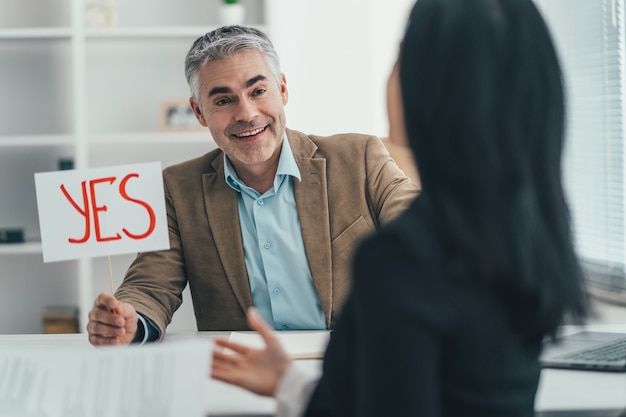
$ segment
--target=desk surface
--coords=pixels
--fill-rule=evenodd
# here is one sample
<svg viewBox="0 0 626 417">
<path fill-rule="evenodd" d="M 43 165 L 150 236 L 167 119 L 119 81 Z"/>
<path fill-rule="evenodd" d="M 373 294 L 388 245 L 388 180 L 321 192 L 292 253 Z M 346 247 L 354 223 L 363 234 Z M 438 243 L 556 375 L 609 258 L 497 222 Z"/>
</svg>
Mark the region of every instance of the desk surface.
<svg viewBox="0 0 626 417">
<path fill-rule="evenodd" d="M 605 409 L 626 410 L 626 373 L 618 373 L 549 369 L 543 369 L 536 398 L 536 410 L 544 412 L 562 410 L 601 410 Z M 272 416 L 275 410 L 275 403 L 273 399 L 258 396 L 241 389 L 211 379 L 206 401 L 208 416 Z M 80 347 L 91 348 L 84 334 L 73 335 L 0 335 L 0 346 L 6 348 L 27 346 L 33 348 L 52 349 L 66 347 Z M 211 339 L 228 336 L 229 332 L 191 332 L 169 334 L 164 342 L 193 338 Z M 605 331 L 619 331 L 626 332 L 626 325 L 595 325 L 589 328 Z M 318 367 L 321 361 L 305 361 L 306 366 Z M 572 327 L 565 331 L 572 332 L 578 328 Z"/>
<path fill-rule="evenodd" d="M 542 371 L 535 404 L 538 411 L 572 410 L 626 410 L 626 373 L 548 369 Z M 626 332 L 626 325 L 617 325 L 593 325 L 585 329 L 612 332 Z M 569 326 L 564 328 L 563 334 L 581 331 L 583 327 Z"/>
<path fill-rule="evenodd" d="M 245 417 L 270 416 L 274 415 L 276 407 L 275 401 L 271 398 L 258 396 L 240 388 L 210 379 L 208 385 L 206 404 L 207 416 L 216 417 L 220 416 L 239 417 Z M 25 348 L 49 351 L 65 348 L 94 349 L 89 343 L 85 334 L 63 334 L 57 335 L 30 334 L 26 335 L 0 335 L 0 348 L 17 349 Z M 163 343 L 188 339 L 214 339 L 218 337 L 227 337 L 231 332 L 186 332 L 168 335 Z M 305 361 L 312 366 L 320 366 L 321 360 Z"/>
</svg>

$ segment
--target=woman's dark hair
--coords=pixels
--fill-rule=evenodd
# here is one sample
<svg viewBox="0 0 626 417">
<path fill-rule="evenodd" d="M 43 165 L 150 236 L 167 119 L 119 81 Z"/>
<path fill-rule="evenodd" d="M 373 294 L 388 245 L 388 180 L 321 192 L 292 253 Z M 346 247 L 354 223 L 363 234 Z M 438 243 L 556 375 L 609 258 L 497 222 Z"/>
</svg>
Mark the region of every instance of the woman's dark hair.
<svg viewBox="0 0 626 417">
<path fill-rule="evenodd" d="M 478 277 L 503 294 L 517 326 L 533 335 L 553 333 L 565 318 L 582 319 L 586 315 L 587 303 L 582 274 L 572 243 L 569 217 L 561 181 L 561 161 L 564 138 L 564 97 L 561 70 L 548 28 L 531 0 L 418 0 L 412 10 L 400 53 L 400 78 L 409 144 L 415 156 L 423 189 L 422 198 L 427 198 L 435 208 L 435 223 L 442 237 L 452 274 L 455 267 L 464 276 Z"/>
</svg>

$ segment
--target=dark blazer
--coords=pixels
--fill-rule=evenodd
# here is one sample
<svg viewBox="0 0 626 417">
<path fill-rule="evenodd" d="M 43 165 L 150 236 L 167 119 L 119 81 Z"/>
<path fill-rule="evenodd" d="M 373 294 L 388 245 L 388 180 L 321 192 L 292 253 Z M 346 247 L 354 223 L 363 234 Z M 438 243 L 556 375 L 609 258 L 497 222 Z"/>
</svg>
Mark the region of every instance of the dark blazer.
<svg viewBox="0 0 626 417">
<path fill-rule="evenodd" d="M 455 417 L 533 417 L 534 400 L 540 373 L 538 359 L 541 343 L 540 336 L 535 340 L 529 340 L 513 327 L 507 299 L 475 277 L 467 276 L 454 260 L 447 257 L 445 247 L 429 220 L 432 216 L 418 206 L 426 204 L 428 196 L 424 194 L 404 213 L 383 228 L 377 235 L 365 240 L 355 255 L 353 286 L 332 334 L 324 360 L 323 375 L 310 401 L 306 416 L 376 417 L 384 416 Z M 525 304 L 531 310 L 535 305 Z"/>
<path fill-rule="evenodd" d="M 222 151 L 217 149 L 198 158 L 169 167 L 163 171 L 171 249 L 166 251 L 141 253 L 131 265 L 116 295 L 118 299 L 131 303 L 138 311 L 152 320 L 163 336 L 174 312 L 181 304 L 181 292 L 189 283 L 198 330 L 248 330 L 244 311 L 253 304 L 245 263 L 238 212 L 237 193 L 225 183 Z M 328 137 L 310 136 L 288 129 L 287 136 L 302 177 L 302 182 L 294 180 L 294 190 L 308 263 L 321 305 L 326 315 L 327 325 L 332 326 L 335 312 L 340 308 L 349 289 L 350 263 L 356 245 L 364 237 L 403 211 L 418 194 L 417 186 L 409 181 L 391 158 L 380 140 L 373 136 L 346 134 Z"/>
</svg>

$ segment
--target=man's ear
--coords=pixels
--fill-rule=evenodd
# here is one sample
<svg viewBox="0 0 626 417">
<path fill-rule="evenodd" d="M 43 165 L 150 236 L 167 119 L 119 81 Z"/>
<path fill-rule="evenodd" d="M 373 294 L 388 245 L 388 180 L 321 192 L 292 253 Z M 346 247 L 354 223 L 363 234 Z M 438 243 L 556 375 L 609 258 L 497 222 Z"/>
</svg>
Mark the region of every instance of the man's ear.
<svg viewBox="0 0 626 417">
<path fill-rule="evenodd" d="M 190 97 L 189 100 L 190 107 L 191 107 L 198 121 L 202 126 L 207 127 L 207 123 L 203 115 L 202 114 L 199 104 L 195 101 L 193 97 Z"/>
<path fill-rule="evenodd" d="M 286 78 L 284 73 L 282 73 L 281 76 L 280 86 L 283 106 L 284 105 L 286 105 L 288 101 L 288 92 Z"/>
</svg>

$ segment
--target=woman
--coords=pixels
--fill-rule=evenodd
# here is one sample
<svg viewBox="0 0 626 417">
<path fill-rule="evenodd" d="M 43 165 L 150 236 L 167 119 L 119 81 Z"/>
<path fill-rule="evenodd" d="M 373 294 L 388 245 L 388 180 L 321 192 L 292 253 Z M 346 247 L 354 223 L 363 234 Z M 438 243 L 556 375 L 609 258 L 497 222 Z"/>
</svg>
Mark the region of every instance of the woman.
<svg viewBox="0 0 626 417">
<path fill-rule="evenodd" d="M 307 404 L 306 416 L 533 416 L 535 395 L 540 373 L 538 358 L 544 337 L 554 334 L 565 318 L 583 319 L 588 309 L 581 274 L 572 244 L 568 214 L 561 183 L 561 160 L 564 124 L 564 104 L 561 74 L 555 50 L 545 24 L 531 0 L 418 0 L 411 13 L 397 63 L 388 83 L 390 137 L 396 142 L 407 142 L 417 162 L 423 193 L 405 213 L 362 244 L 354 260 L 353 288 L 328 345 L 322 375 Z M 265 350 L 248 349 L 223 341 L 218 343 L 238 352 L 232 355 L 215 352 L 213 377 L 268 395 L 277 395 L 281 408 L 283 392 L 298 379 L 275 337 L 252 311 L 249 321 L 268 342 Z"/>
</svg>

